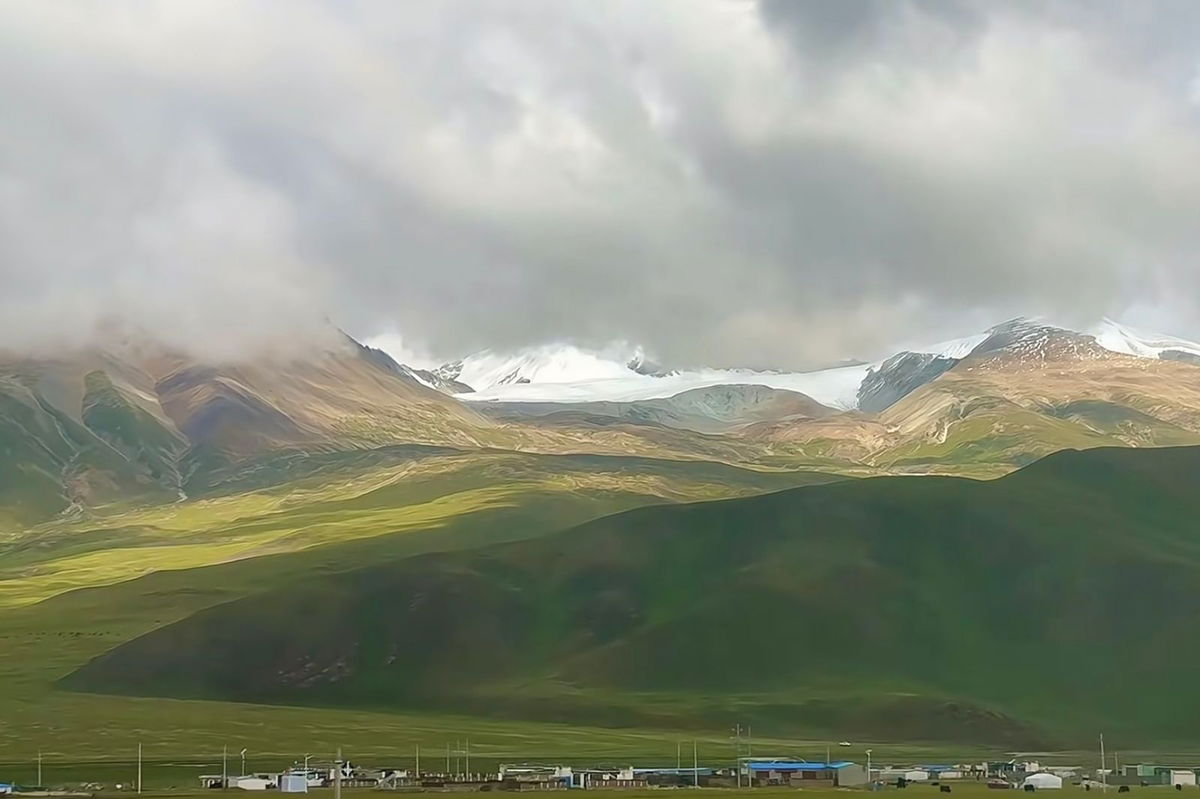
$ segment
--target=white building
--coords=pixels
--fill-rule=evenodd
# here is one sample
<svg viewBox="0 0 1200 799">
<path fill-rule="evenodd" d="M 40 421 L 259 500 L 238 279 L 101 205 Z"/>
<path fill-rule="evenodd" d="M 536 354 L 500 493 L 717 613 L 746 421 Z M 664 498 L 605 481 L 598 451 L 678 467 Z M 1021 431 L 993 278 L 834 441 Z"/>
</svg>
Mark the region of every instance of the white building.
<svg viewBox="0 0 1200 799">
<path fill-rule="evenodd" d="M 279 776 L 278 788 L 281 793 L 307 793 L 309 785 L 308 780 L 304 774 L 290 774 L 286 773 Z"/>
<path fill-rule="evenodd" d="M 1062 789 L 1063 785 L 1063 779 L 1053 774 L 1044 772 L 1039 772 L 1026 777 L 1022 784 L 1022 787 L 1031 786 L 1038 790 L 1051 789 L 1049 790 Z"/>
<path fill-rule="evenodd" d="M 1169 774 L 1170 778 L 1168 783 L 1172 786 L 1179 785 L 1193 787 L 1197 785 L 1197 781 L 1195 772 L 1190 770 L 1172 769 Z"/>
<path fill-rule="evenodd" d="M 263 791 L 277 788 L 277 778 L 272 775 L 264 774 L 257 774 L 232 777 L 229 778 L 229 786 L 232 788 L 251 791 Z"/>
</svg>

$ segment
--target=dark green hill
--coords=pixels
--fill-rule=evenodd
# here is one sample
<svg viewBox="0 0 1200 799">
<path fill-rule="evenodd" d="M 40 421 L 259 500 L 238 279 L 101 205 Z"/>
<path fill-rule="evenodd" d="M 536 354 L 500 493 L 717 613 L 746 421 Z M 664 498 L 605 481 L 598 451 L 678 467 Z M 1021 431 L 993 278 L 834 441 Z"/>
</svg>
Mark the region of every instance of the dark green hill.
<svg viewBox="0 0 1200 799">
<path fill-rule="evenodd" d="M 437 708 L 618 724 L 687 720 L 706 724 L 746 717 L 781 730 L 821 730 L 840 735 L 1037 744 L 1050 738 L 1086 740 L 1100 725 L 1149 741 L 1194 740 L 1200 690 L 1192 674 L 1200 652 L 1199 448 L 1062 452 L 998 481 L 928 477 L 885 478 L 802 488 L 754 498 L 633 510 L 542 539 L 470 551 L 426 556 L 318 579 L 211 609 L 122 645 L 65 680 L 72 689 L 294 703 Z"/>
</svg>

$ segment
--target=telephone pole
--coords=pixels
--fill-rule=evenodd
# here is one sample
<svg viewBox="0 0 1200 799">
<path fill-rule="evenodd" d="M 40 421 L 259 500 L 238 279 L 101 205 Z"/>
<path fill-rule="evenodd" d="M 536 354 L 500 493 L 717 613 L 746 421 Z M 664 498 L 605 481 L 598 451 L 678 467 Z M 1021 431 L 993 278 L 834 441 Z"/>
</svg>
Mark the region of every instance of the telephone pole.
<svg viewBox="0 0 1200 799">
<path fill-rule="evenodd" d="M 741 732 L 740 723 L 735 725 L 735 774 L 736 784 L 739 789 L 741 788 L 741 775 L 740 771 L 741 751 Z"/>
<path fill-rule="evenodd" d="M 341 784 L 343 760 L 342 759 L 342 749 L 338 747 L 335 765 L 334 788 L 334 799 L 341 799 Z"/>
<path fill-rule="evenodd" d="M 415 750 L 415 760 L 414 777 L 418 779 L 420 778 L 420 745 L 416 743 Z"/>
<path fill-rule="evenodd" d="M 142 792 L 142 745 L 139 741 L 138 748 L 137 777 L 137 792 L 140 796 Z"/>
<path fill-rule="evenodd" d="M 221 787 L 223 791 L 228 788 L 227 759 L 227 745 L 223 745 L 222 760 L 222 782 Z"/>
<path fill-rule="evenodd" d="M 694 786 L 698 788 L 698 766 L 697 747 L 697 743 L 694 738 L 693 743 L 693 768 Z"/>
<path fill-rule="evenodd" d="M 1107 788 L 1106 771 L 1106 759 L 1105 755 L 1103 734 L 1099 734 L 1100 754 L 1100 774 L 1102 785 L 1102 791 L 1106 793 Z"/>
</svg>

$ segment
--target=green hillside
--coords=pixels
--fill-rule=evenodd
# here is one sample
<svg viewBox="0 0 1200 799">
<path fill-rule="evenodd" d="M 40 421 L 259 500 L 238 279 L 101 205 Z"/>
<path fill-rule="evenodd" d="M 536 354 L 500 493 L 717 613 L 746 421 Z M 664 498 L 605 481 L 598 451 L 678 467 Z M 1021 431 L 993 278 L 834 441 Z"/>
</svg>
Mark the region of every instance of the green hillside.
<svg viewBox="0 0 1200 799">
<path fill-rule="evenodd" d="M 1200 499 L 1193 487 L 1200 449 L 1066 451 L 992 483 L 933 477 L 883 478 L 803 488 L 759 497 L 628 511 L 554 536 L 473 551 L 429 555 L 286 585 L 248 600 L 213 607 L 105 653 L 64 681 L 72 689 L 303 704 L 438 709 L 620 724 L 757 718 L 778 728 L 822 728 L 850 737 L 977 740 L 1023 745 L 1088 737 L 1099 725 L 1147 740 L 1189 740 L 1200 692 L 1190 672 L 1200 649 L 1200 539 L 1195 535 Z"/>
<path fill-rule="evenodd" d="M 0 607 L 28 604 L 70 590 L 118 582 L 165 569 L 181 569 L 442 528 L 461 517 L 495 509 L 524 507 L 534 500 L 573 509 L 566 517 L 550 515 L 538 533 L 553 531 L 604 514 L 652 503 L 732 497 L 840 478 L 815 472 L 762 472 L 714 463 L 611 456 L 538 455 L 498 451 L 460 451 L 438 447 L 401 446 L 368 451 L 311 454 L 293 453 L 251 461 L 238 468 L 213 474 L 191 500 L 95 513 L 22 528 L 0 538 Z M 525 537 L 526 533 L 515 531 L 505 539 Z"/>
<path fill-rule="evenodd" d="M 171 497 L 163 454 L 177 444 L 161 426 L 127 402 L 101 372 L 88 378 L 88 404 L 82 422 L 52 406 L 45 397 L 12 377 L 0 374 L 0 531 L 45 519 L 71 507 L 122 500 L 161 501 Z"/>
</svg>

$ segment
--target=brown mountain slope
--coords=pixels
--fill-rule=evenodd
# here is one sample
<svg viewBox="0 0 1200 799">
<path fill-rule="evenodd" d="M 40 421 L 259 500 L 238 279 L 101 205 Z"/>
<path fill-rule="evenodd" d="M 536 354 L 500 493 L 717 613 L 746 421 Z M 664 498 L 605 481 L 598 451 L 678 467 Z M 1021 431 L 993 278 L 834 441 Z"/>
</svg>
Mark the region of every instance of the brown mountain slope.
<svg viewBox="0 0 1200 799">
<path fill-rule="evenodd" d="M 1015 336 L 998 335 L 986 341 L 970 356 L 878 414 L 846 413 L 824 419 L 754 425 L 745 434 L 777 453 L 849 459 L 870 467 L 896 471 L 942 471 L 999 474 L 1056 450 L 1113 445 L 1164 446 L 1200 443 L 1200 368 L 1188 362 L 1139 358 L 1104 350 L 1089 336 L 1043 327 L 1032 327 Z"/>
</svg>

